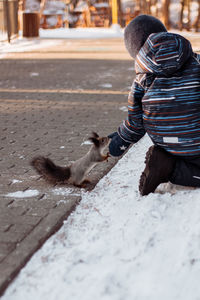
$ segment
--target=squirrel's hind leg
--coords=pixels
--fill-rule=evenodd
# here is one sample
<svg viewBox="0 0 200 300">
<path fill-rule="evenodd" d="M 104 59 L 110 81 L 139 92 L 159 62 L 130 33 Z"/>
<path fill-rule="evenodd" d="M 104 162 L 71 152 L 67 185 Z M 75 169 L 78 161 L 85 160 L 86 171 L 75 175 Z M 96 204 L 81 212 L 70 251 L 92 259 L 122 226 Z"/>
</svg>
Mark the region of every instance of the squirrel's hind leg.
<svg viewBox="0 0 200 300">
<path fill-rule="evenodd" d="M 91 182 L 89 179 L 84 179 L 80 184 L 74 183 L 72 184 L 75 186 L 81 188 L 85 188 L 92 183 Z"/>
</svg>

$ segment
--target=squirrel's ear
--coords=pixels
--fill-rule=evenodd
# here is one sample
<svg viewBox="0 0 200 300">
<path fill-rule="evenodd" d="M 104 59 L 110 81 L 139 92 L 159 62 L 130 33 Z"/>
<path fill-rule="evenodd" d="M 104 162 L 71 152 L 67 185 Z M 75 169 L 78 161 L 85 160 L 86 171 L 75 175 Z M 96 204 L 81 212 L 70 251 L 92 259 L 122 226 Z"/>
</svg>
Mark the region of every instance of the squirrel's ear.
<svg viewBox="0 0 200 300">
<path fill-rule="evenodd" d="M 96 147 L 99 147 L 99 140 L 98 139 L 94 137 L 90 137 L 88 140 L 92 142 Z"/>
<path fill-rule="evenodd" d="M 92 132 L 92 136 L 95 138 L 99 138 L 99 136 L 96 132 Z"/>
</svg>

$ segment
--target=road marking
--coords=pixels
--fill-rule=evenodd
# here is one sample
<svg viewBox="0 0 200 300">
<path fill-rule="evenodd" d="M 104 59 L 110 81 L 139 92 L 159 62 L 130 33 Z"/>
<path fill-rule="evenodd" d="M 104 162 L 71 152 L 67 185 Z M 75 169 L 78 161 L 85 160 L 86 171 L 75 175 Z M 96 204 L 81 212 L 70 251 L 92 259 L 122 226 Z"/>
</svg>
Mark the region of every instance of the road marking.
<svg viewBox="0 0 200 300">
<path fill-rule="evenodd" d="M 106 90 L 93 90 L 85 89 L 87 90 L 79 89 L 39 89 L 0 89 L 0 93 L 51 93 L 76 94 L 103 94 L 122 95 L 128 95 L 129 92 L 128 91 Z"/>
</svg>

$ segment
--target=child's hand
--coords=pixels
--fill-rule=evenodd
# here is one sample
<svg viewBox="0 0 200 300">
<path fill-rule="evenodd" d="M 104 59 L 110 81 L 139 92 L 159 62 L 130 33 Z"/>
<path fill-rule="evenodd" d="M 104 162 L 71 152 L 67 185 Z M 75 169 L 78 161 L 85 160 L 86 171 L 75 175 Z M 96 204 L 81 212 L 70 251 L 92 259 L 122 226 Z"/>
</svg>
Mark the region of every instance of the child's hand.
<svg viewBox="0 0 200 300">
<path fill-rule="evenodd" d="M 109 145 L 109 151 L 112 156 L 121 156 L 124 152 L 130 145 L 131 144 L 127 142 L 122 139 L 117 132 L 115 132 L 107 136 L 112 139 Z"/>
</svg>

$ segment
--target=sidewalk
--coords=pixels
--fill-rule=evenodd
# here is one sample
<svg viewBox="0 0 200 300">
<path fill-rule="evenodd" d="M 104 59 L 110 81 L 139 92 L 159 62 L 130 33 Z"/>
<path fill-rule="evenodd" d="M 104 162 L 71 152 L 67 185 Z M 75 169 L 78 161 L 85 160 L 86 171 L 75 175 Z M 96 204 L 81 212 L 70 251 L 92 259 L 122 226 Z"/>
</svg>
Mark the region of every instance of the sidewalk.
<svg viewBox="0 0 200 300">
<path fill-rule="evenodd" d="M 80 189 L 69 187 L 69 196 L 63 195 L 59 186 L 53 187 L 42 180 L 29 165 L 29 161 L 36 155 L 47 155 L 60 165 L 65 165 L 79 158 L 87 152 L 89 146 L 85 142 L 91 131 L 95 131 L 102 135 L 106 135 L 114 131 L 126 114 L 125 108 L 127 101 L 127 92 L 133 77 L 133 64 L 126 53 L 121 39 L 103 41 L 93 40 L 73 41 L 60 41 L 59 46 L 52 47 L 25 53 L 11 53 L 1 60 L 0 70 L 1 72 L 0 91 L 1 96 L 0 105 L 1 116 L 0 121 L 1 134 L 0 157 L 1 164 L 0 239 L 0 294 L 2 294 L 8 285 L 32 255 L 61 225 L 80 200 Z M 109 159 L 109 163 L 102 163 L 92 172 L 90 176 L 94 184 L 115 164 L 115 159 Z"/>
</svg>

